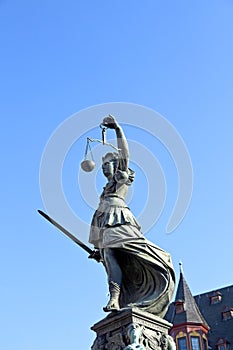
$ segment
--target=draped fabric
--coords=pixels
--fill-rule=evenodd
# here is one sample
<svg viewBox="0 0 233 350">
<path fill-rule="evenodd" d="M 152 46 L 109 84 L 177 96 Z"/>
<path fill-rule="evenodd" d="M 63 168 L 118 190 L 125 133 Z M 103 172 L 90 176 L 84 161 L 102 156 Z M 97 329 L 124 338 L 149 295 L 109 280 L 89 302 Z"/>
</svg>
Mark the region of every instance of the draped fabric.
<svg viewBox="0 0 233 350">
<path fill-rule="evenodd" d="M 91 223 L 91 227 L 90 231 L 89 242 L 93 244 L 97 248 L 102 248 L 103 231 L 108 227 L 116 227 L 120 225 L 131 225 L 138 228 L 140 231 L 140 226 L 136 219 L 130 210 L 127 206 L 125 202 L 125 198 L 129 187 L 134 179 L 134 172 L 130 169 L 126 171 L 117 170 L 112 179 L 106 184 L 100 197 L 100 202 L 98 208 L 95 212 Z"/>
<path fill-rule="evenodd" d="M 95 213 L 92 220 L 89 241 L 91 243 L 97 248 L 103 248 L 103 234 L 108 227 L 113 227 L 117 229 L 112 230 L 111 236 L 115 231 L 117 235 L 118 229 L 117 231 L 118 226 L 125 225 L 131 225 L 139 230 L 140 230 L 140 226 L 136 219 L 130 210 L 125 204 L 123 200 L 117 197 L 109 197 L 102 201 Z"/>
<path fill-rule="evenodd" d="M 103 248 L 113 248 L 123 275 L 122 287 L 121 289 L 120 304 L 121 308 L 134 306 L 163 318 L 166 312 L 173 294 L 175 282 L 175 276 L 170 256 L 168 253 L 146 239 L 137 228 L 130 225 L 124 225 L 116 227 L 106 228 L 103 234 Z"/>
<path fill-rule="evenodd" d="M 125 199 L 128 187 L 132 183 L 134 176 L 133 171 L 128 169 L 128 172 L 118 170 L 113 177 L 104 188 L 100 198 L 100 203 L 94 215 L 92 220 L 89 241 L 97 248 L 102 249 L 109 248 L 114 249 L 115 255 L 123 275 L 120 299 L 120 304 L 121 308 L 134 306 L 163 318 L 165 314 L 173 293 L 175 280 L 175 276 L 171 261 L 169 254 L 146 239 L 142 234 L 140 230 L 140 225 L 125 203 Z"/>
</svg>

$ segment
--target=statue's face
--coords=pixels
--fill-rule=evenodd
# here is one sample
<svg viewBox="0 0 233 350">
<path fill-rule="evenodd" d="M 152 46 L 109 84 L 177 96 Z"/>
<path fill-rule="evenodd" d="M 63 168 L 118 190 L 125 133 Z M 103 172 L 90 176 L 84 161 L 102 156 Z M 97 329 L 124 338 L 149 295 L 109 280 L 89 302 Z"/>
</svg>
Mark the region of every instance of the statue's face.
<svg viewBox="0 0 233 350">
<path fill-rule="evenodd" d="M 102 165 L 103 174 L 108 178 L 113 176 L 114 172 L 114 161 L 110 159 L 105 159 Z"/>
</svg>

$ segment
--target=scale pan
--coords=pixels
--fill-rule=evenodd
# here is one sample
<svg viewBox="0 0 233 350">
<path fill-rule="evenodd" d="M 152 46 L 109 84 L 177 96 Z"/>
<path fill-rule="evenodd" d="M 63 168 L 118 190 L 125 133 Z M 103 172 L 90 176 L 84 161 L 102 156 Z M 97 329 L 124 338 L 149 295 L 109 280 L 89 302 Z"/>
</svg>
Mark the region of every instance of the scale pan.
<svg viewBox="0 0 233 350">
<path fill-rule="evenodd" d="M 94 169 L 95 165 L 95 162 L 91 160 L 85 160 L 81 162 L 81 166 L 82 170 L 86 172 L 90 172 Z"/>
</svg>

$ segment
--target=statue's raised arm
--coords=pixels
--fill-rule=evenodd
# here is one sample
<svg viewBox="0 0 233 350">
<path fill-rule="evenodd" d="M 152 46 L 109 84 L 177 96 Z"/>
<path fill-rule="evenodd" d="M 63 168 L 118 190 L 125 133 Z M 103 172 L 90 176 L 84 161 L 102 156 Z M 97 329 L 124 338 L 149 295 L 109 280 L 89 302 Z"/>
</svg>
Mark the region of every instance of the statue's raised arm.
<svg viewBox="0 0 233 350">
<path fill-rule="evenodd" d="M 129 152 L 128 143 L 123 130 L 116 120 L 111 114 L 103 119 L 102 125 L 110 129 L 114 129 L 116 133 L 117 141 L 117 145 L 119 152 L 120 161 L 118 166 L 120 170 L 125 170 L 125 172 L 128 168 L 129 156 Z"/>
</svg>

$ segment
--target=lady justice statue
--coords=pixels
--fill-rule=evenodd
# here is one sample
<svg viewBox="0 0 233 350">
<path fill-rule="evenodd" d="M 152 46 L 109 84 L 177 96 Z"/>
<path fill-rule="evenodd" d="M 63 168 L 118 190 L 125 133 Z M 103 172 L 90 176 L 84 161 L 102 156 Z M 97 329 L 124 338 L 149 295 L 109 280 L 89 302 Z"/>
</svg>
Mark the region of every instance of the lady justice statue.
<svg viewBox="0 0 233 350">
<path fill-rule="evenodd" d="M 107 183 L 100 197 L 100 202 L 98 207 L 94 214 L 91 224 L 89 242 L 94 245 L 95 250 L 89 257 L 97 260 L 101 257 L 108 276 L 110 299 L 104 309 L 104 311 L 109 312 L 125 308 L 136 307 L 161 317 L 165 315 L 173 293 L 175 280 L 175 275 L 169 254 L 157 246 L 147 240 L 140 231 L 140 226 L 133 214 L 132 214 L 125 201 L 128 189 L 134 180 L 134 172 L 128 167 L 129 161 L 129 153 L 127 140 L 121 127 L 117 122 L 114 117 L 109 115 L 103 119 L 102 126 L 106 128 L 114 129 L 116 134 L 118 151 L 113 153 L 107 153 L 103 158 L 102 168 L 104 176 L 107 178 Z"/>
</svg>

